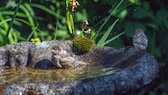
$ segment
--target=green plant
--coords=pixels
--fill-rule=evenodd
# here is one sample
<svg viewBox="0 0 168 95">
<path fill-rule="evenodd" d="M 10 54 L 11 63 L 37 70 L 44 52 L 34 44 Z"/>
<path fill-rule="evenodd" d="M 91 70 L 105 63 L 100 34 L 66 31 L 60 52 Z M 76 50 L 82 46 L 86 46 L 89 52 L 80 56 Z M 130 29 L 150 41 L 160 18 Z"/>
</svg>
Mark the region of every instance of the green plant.
<svg viewBox="0 0 168 95">
<path fill-rule="evenodd" d="M 124 34 L 124 32 L 121 33 L 113 37 L 111 37 L 108 41 L 107 39 L 110 34 L 112 31 L 114 27 L 119 19 L 117 19 L 107 30 L 100 39 L 99 41 L 98 39 L 97 46 L 103 46 L 109 43 L 114 40 L 120 36 Z M 105 25 L 112 15 L 114 15 L 115 12 L 116 14 L 116 12 L 119 7 L 123 2 L 125 0 L 121 0 L 118 4 L 110 14 L 107 18 L 105 18 L 103 23 L 98 30 L 95 36 L 94 35 L 94 39 L 96 39 L 102 29 Z"/>
<path fill-rule="evenodd" d="M 76 33 L 74 33 L 74 22 L 72 14 L 72 12 L 75 10 L 73 9 L 79 6 L 79 3 L 75 0 L 66 0 L 66 13 L 67 11 L 66 16 L 66 20 L 69 31 L 71 34 L 76 35 Z M 113 37 L 111 37 L 108 41 L 107 39 L 112 30 L 116 23 L 117 23 L 118 19 L 108 28 L 108 29 L 101 38 L 99 41 L 98 39 L 97 46 L 103 46 L 109 43 L 117 38 L 123 34 L 125 33 L 123 32 Z M 103 23 L 95 34 L 95 35 L 90 37 L 91 39 L 92 37 L 94 41 L 95 40 L 99 34 L 102 29 L 113 14 L 116 13 L 116 12 L 119 7 L 123 2 L 125 0 L 121 0 L 119 3 L 110 14 L 108 17 L 104 19 L 104 23 Z M 84 28 L 87 26 L 83 26 L 82 30 L 80 34 L 80 36 L 84 37 Z"/>
<path fill-rule="evenodd" d="M 74 22 L 72 14 L 72 11 L 74 11 L 74 7 L 72 10 L 72 7 L 76 6 L 72 4 L 72 3 L 76 4 L 76 0 L 66 0 L 66 22 L 68 29 L 70 33 L 70 34 L 74 34 Z"/>
<path fill-rule="evenodd" d="M 9 11 L 4 9 L 5 8 L 0 8 L 1 9 L 3 9 L 2 12 L 1 11 L 2 17 L 6 17 L 5 18 L 1 23 L 2 24 L 6 23 L 7 26 L 8 24 L 7 22 L 11 21 L 12 24 L 20 26 L 23 24 L 28 26 L 31 28 L 31 32 L 27 33 L 30 34 L 25 38 L 21 37 L 20 35 L 21 31 L 16 29 L 17 28 L 13 27 L 11 28 L 18 31 L 16 32 L 10 32 L 18 35 L 14 36 L 18 39 L 14 42 L 9 42 L 12 43 L 16 43 L 20 40 L 23 40 L 30 41 L 31 38 L 39 38 L 42 40 L 46 40 L 46 36 L 48 40 L 55 39 L 59 39 L 59 37 L 63 38 L 72 37 L 74 35 L 76 35 L 75 28 L 77 27 L 74 27 L 75 23 L 73 17 L 76 14 L 80 15 L 79 14 L 79 12 L 74 12 L 75 8 L 79 6 L 79 3 L 75 0 L 66 0 L 66 2 L 64 3 L 55 3 L 58 9 L 62 7 L 61 6 L 60 4 L 66 4 L 66 17 L 62 16 L 64 15 L 60 13 L 61 11 L 62 10 L 57 10 L 53 8 L 53 9 L 46 7 L 41 4 L 37 4 L 32 2 L 33 1 L 29 1 L 29 3 L 25 2 L 21 3 L 22 2 L 21 0 L 19 6 L 17 6 L 15 12 Z M 41 23 L 37 20 L 42 20 L 44 19 L 40 16 L 38 16 L 34 13 L 37 12 L 33 9 L 35 8 L 39 9 L 53 16 L 57 19 L 55 26 L 53 27 L 52 23 L 49 27 L 50 28 L 55 32 L 51 33 L 54 35 L 52 37 L 49 32 L 44 29 L 39 29 L 41 25 Z M 91 30 L 91 36 L 86 35 L 88 37 L 92 39 L 92 37 L 94 42 L 96 38 L 97 39 L 98 39 L 97 36 L 102 34 L 99 34 L 102 29 L 105 25 L 109 19 L 116 11 L 123 1 L 124 0 L 121 0 L 118 5 L 114 8 L 113 12 L 106 18 L 105 17 L 104 22 L 101 26 L 98 31 L 94 32 L 94 28 L 92 29 Z M 107 40 L 108 35 L 110 34 L 113 28 L 117 21 L 114 21 L 116 22 L 112 24 L 102 38 L 98 42 L 98 46 L 102 46 L 107 44 L 109 43 L 116 38 L 123 34 L 123 33 L 120 34 L 115 37 L 110 38 L 112 39 Z M 66 22 L 69 32 L 70 33 L 66 32 L 65 26 L 61 26 L 61 24 L 60 20 L 65 20 L 66 18 Z M 8 15 L 12 15 L 15 13 L 15 17 L 12 22 L 11 20 L 6 18 L 7 16 Z M 9 40 L 11 41 L 15 41 L 14 40 L 10 38 Z M 84 37 L 85 34 L 80 34 Z M 16 11 L 19 9 L 20 7 L 20 11 Z M 70 34 L 72 36 L 67 36 Z M 52 5 L 51 3 L 51 7 L 53 7 Z M 4 44 L 1 45 L 5 45 L 5 42 Z M 53 3 L 54 5 L 54 2 L 52 2 Z M 80 20 L 82 20 L 81 18 Z M 17 34 L 18 32 L 19 34 Z M 95 34 L 96 32 L 96 36 Z M 71 39 L 73 38 L 69 38 Z M 2 42 L 4 42 L 3 40 Z M 61 27 L 63 28 L 60 28 Z M 8 35 L 8 32 L 7 33 Z"/>
<path fill-rule="evenodd" d="M 30 41 L 31 38 L 38 38 L 38 37 L 43 40 L 47 40 L 45 37 L 45 36 L 50 39 L 47 39 L 50 40 L 54 38 L 56 38 L 56 36 L 52 37 L 51 38 L 48 31 L 44 31 L 44 29 L 41 31 L 38 27 L 42 24 L 37 23 L 37 20 L 41 20 L 41 17 L 37 16 L 35 16 L 35 12 L 33 7 L 40 8 L 45 11 L 51 14 L 52 15 L 56 16 L 57 18 L 62 19 L 61 16 L 54 11 L 45 7 L 41 5 L 41 6 L 37 4 L 32 4 L 25 2 L 22 3 L 22 0 L 20 0 L 18 4 L 18 6 L 14 7 L 7 4 L 9 6 L 0 6 L 0 25 L 3 25 L 0 28 L 1 29 L 0 34 L 0 46 L 2 46 L 6 44 L 11 44 L 16 43 L 20 41 Z M 25 27 L 27 27 L 27 26 L 33 31 L 30 32 L 26 30 L 25 32 L 24 26 Z M 10 8 L 15 8 L 15 10 L 11 11 L 7 9 Z M 16 3 L 15 1 L 11 4 L 15 3 L 14 4 Z M 19 29 L 16 27 L 20 27 Z M 24 38 L 23 36 L 24 34 L 25 36 Z M 22 32 L 22 36 L 21 35 Z M 10 19 L 11 18 L 13 19 Z M 8 23 L 9 22 L 11 23 Z"/>
<path fill-rule="evenodd" d="M 104 34 L 99 41 L 98 40 L 97 46 L 103 46 L 109 43 L 114 40 L 120 36 L 124 34 L 124 32 L 121 33 L 113 37 L 108 40 L 107 39 L 109 35 L 114 27 L 118 20 L 118 18 L 108 29 Z"/>
<path fill-rule="evenodd" d="M 0 34 L 1 37 L 0 42 L 0 46 L 7 44 L 17 43 L 19 39 L 23 39 L 24 38 L 20 37 L 20 33 L 16 30 L 13 28 L 12 28 L 14 21 L 15 18 L 19 9 L 19 7 L 22 2 L 22 0 L 20 0 L 17 7 L 16 8 L 13 17 L 12 15 L 12 19 L 7 19 L 5 20 L 3 16 L 3 13 L 0 13 L 0 21 L 1 21 L 0 25 L 2 25 L 2 27 L 0 27 L 0 31 L 1 30 L 0 32 L 1 36 Z M 10 21 L 10 23 L 9 24 L 6 22 Z M 11 31 L 12 29 L 12 33 Z"/>
</svg>

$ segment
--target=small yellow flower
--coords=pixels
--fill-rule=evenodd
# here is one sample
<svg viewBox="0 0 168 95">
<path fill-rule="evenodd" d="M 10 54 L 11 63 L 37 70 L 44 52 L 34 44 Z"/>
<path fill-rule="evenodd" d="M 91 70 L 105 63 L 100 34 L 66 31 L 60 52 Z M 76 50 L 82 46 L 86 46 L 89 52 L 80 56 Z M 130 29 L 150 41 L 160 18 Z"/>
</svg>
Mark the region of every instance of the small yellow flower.
<svg viewBox="0 0 168 95">
<path fill-rule="evenodd" d="M 31 42 L 36 43 L 40 43 L 41 42 L 40 38 L 33 38 L 32 37 Z"/>
</svg>

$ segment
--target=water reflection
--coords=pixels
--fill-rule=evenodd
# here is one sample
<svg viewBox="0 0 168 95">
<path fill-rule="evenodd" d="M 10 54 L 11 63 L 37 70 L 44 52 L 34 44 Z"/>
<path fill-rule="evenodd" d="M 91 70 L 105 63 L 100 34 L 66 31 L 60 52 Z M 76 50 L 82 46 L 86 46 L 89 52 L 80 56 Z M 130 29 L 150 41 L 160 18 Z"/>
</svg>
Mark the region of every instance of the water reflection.
<svg viewBox="0 0 168 95">
<path fill-rule="evenodd" d="M 72 69 L 65 69 L 47 70 L 35 69 L 19 67 L 17 68 L 11 68 L 3 66 L 1 66 L 0 69 L 0 83 L 6 83 L 17 82 L 21 83 L 34 82 L 36 83 L 41 82 L 59 82 L 64 81 L 79 80 L 88 78 L 92 78 L 109 74 L 112 74 L 117 71 L 112 68 L 113 67 L 105 68 L 101 66 L 96 66 L 84 67 Z"/>
</svg>

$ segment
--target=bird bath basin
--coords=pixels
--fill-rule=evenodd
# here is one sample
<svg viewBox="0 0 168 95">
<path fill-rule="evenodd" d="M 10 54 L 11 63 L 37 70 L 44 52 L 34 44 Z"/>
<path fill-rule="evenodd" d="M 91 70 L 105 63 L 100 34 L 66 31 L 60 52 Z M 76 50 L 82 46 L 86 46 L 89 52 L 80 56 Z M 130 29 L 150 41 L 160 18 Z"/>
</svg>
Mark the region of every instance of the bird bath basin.
<svg viewBox="0 0 168 95">
<path fill-rule="evenodd" d="M 85 54 L 79 55 L 74 55 L 71 51 L 72 45 L 72 41 L 59 41 L 47 41 L 40 43 L 31 43 L 27 42 L 10 45 L 5 46 L 0 48 L 0 88 L 1 94 L 6 95 L 103 95 L 114 95 L 115 92 L 125 93 L 131 90 L 136 90 L 152 82 L 157 75 L 158 71 L 159 71 L 157 62 L 153 56 L 144 51 L 138 51 L 133 47 L 127 47 L 119 49 L 116 49 L 108 47 L 95 47 L 89 52 Z M 62 50 L 68 51 L 68 58 L 74 58 L 73 65 L 67 65 L 73 67 L 65 68 L 60 68 L 55 67 L 51 68 L 50 64 L 55 61 L 52 60 L 52 48 L 55 46 L 61 46 Z M 75 64 L 83 62 L 87 64 L 81 66 Z M 67 64 L 62 64 L 66 67 Z"/>
</svg>

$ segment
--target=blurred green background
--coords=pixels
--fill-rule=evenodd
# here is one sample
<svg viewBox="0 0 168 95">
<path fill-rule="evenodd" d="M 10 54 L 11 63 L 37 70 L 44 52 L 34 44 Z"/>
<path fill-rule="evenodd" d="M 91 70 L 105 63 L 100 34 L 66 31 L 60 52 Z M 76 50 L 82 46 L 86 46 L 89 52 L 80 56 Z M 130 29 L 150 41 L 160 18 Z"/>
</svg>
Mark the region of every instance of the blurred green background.
<svg viewBox="0 0 168 95">
<path fill-rule="evenodd" d="M 168 64 L 168 44 L 166 44 L 168 41 L 168 6 L 168 0 L 81 0 L 77 2 L 79 2 L 80 6 L 78 6 L 72 14 L 74 22 L 76 32 L 82 30 L 82 22 L 87 19 L 89 23 L 89 28 L 91 28 L 93 32 L 97 33 L 99 30 L 99 34 L 95 40 L 96 43 L 98 40 L 117 19 L 119 19 L 115 26 L 109 35 L 109 39 L 124 31 L 124 35 L 121 36 L 106 45 L 113 47 L 119 48 L 132 45 L 132 34 L 135 28 L 139 28 L 143 29 L 148 37 L 149 41 L 149 45 L 147 51 L 155 56 L 159 64 L 160 70 L 158 77 L 155 82 L 151 84 L 145 92 L 145 95 L 168 95 L 168 70 L 167 72 Z M 3 46 L 7 44 L 12 44 L 17 43 L 23 41 L 30 41 L 31 38 L 35 39 L 38 38 L 42 41 L 47 40 L 53 40 L 58 39 L 60 40 L 73 39 L 71 35 L 68 30 L 66 23 L 66 5 L 65 0 L 25 0 L 20 4 L 19 9 L 14 20 L 11 25 L 10 25 L 15 12 L 20 0 L 1 0 L 0 7 L 0 46 Z M 104 21 L 106 22 L 104 26 L 100 29 Z M 6 32 L 10 30 L 7 29 L 11 26 L 10 32 Z M 119 6 L 117 5 L 122 1 L 122 2 Z"/>
</svg>

